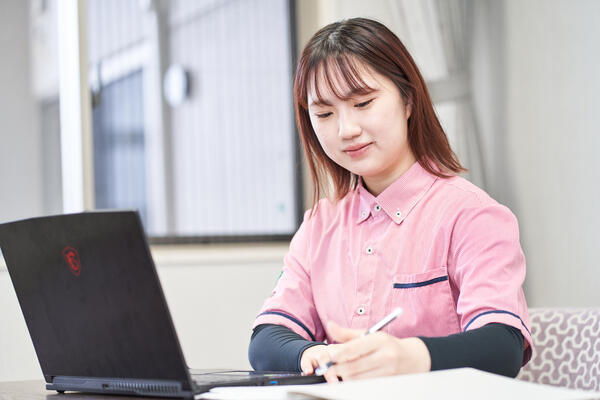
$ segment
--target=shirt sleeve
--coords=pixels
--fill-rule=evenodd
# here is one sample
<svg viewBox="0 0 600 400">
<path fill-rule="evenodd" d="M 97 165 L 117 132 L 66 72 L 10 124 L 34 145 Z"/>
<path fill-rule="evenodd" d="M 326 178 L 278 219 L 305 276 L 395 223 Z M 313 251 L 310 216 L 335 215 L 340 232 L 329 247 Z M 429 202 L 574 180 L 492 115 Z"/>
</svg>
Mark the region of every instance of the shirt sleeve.
<svg viewBox="0 0 600 400">
<path fill-rule="evenodd" d="M 314 303 L 310 274 L 309 258 L 310 250 L 311 224 L 308 210 L 305 214 L 303 222 L 291 241 L 289 251 L 284 259 L 284 266 L 280 277 L 270 297 L 266 299 L 257 318 L 254 323 L 253 329 L 262 324 L 273 324 L 285 326 L 306 339 L 313 341 L 323 341 L 325 334 Z"/>
<path fill-rule="evenodd" d="M 519 329 L 524 338 L 523 365 L 531 358 L 533 344 L 531 339 L 529 318 L 526 302 L 522 288 L 526 270 L 525 258 L 520 245 L 517 219 L 508 208 L 497 203 L 493 203 L 464 208 L 460 211 L 454 226 L 448 265 L 450 279 L 458 294 L 456 301 L 458 317 L 463 331 L 472 330 L 491 323 L 502 323 Z"/>
<path fill-rule="evenodd" d="M 519 329 L 502 324 L 492 323 L 479 328 L 443 337 L 420 337 L 427 347 L 430 354 L 432 371 L 453 368 L 470 367 L 514 378 L 520 370 L 523 351 L 523 337 Z M 307 348 L 324 343 L 308 341 L 282 325 L 258 325 L 254 330 L 249 348 L 249 359 L 254 369 L 258 371 L 284 371 L 301 372 L 300 362 L 302 354 Z"/>
<path fill-rule="evenodd" d="M 254 330 L 252 335 L 248 353 L 250 362 L 253 368 L 258 371 L 279 371 L 302 372 L 300 363 L 303 352 L 308 348 L 317 345 L 323 345 L 326 343 L 309 341 L 289 329 L 289 328 L 279 325 L 266 324 L 257 326 Z"/>
<path fill-rule="evenodd" d="M 510 377 L 516 377 L 521 369 L 524 341 L 523 337 L 519 329 L 502 324 L 492 323 L 479 328 L 443 337 L 419 337 L 425 344 L 430 354 L 432 371 L 445 369 L 469 367 Z"/>
</svg>

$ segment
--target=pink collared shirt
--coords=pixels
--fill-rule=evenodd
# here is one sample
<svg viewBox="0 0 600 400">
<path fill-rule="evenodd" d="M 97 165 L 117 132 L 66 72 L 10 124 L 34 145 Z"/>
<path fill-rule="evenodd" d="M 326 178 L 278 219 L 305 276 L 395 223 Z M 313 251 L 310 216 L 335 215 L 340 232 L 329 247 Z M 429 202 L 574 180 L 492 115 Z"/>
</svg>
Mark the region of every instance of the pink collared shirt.
<svg viewBox="0 0 600 400">
<path fill-rule="evenodd" d="M 521 287 L 525 277 L 525 259 L 520 246 L 517 220 L 508 208 L 499 204 L 480 189 L 461 177 L 439 178 L 430 174 L 417 163 L 375 198 L 361 185 L 338 202 L 321 199 L 316 214 L 311 217 L 310 210 L 305 213 L 304 220 L 291 242 L 289 251 L 284 260 L 283 272 L 272 294 L 265 302 L 254 324 L 276 324 L 285 326 L 309 340 L 333 342 L 326 329 L 327 321 L 333 320 L 342 326 L 357 329 L 367 329 L 397 306 L 403 307 L 403 314 L 383 329 L 395 337 L 430 336 L 443 336 L 480 327 L 496 321 L 519 329 L 525 339 L 524 364 L 531 358 L 532 345 L 526 301 Z"/>
</svg>

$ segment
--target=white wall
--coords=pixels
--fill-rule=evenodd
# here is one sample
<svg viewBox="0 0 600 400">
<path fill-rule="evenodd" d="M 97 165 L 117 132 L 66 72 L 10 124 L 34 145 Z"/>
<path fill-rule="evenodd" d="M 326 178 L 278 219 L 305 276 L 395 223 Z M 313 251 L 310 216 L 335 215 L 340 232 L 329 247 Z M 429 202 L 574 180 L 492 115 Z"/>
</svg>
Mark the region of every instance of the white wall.
<svg viewBox="0 0 600 400">
<path fill-rule="evenodd" d="M 600 77 L 597 72 L 600 56 L 600 4 L 594 1 L 541 0 L 528 1 L 507 0 L 478 2 L 475 38 L 474 88 L 484 138 L 491 194 L 512 208 L 519 219 L 522 243 L 528 262 L 526 293 L 530 306 L 600 306 L 600 292 L 597 287 L 600 277 L 600 266 L 597 253 L 600 248 L 600 168 L 596 160 L 600 145 L 599 127 L 600 123 Z"/>
<path fill-rule="evenodd" d="M 0 197 L 0 223 L 41 213 L 42 207 L 42 198 L 40 138 L 35 127 L 36 119 L 33 96 L 30 89 L 29 64 L 28 1 L 0 1 Z M 10 377 L 18 377 L 18 371 L 26 371 L 30 373 L 39 369 L 33 349 L 11 282 L 5 269 L 0 266 L 0 315 L 2 319 L 0 323 L 0 381 Z"/>
<path fill-rule="evenodd" d="M 31 340 L 9 276 L 7 271 L 3 264 L 3 260 L 0 259 L 0 315 L 2 319 L 0 326 L 0 382 L 5 381 L 27 379 L 41 379 L 43 378 Z"/>
<path fill-rule="evenodd" d="M 188 365 L 193 368 L 233 368 L 250 369 L 247 353 L 253 323 L 263 303 L 271 293 L 279 277 L 283 263 L 283 259 L 288 247 L 288 243 L 272 244 L 261 244 L 193 247 L 155 248 L 153 253 L 159 267 L 158 271 Z"/>
<path fill-rule="evenodd" d="M 28 1 L 0 1 L 0 175 L 0 222 L 40 214 L 42 210 L 41 156 L 40 137 L 37 131 L 37 119 L 36 110 L 30 88 L 29 67 Z"/>
<path fill-rule="evenodd" d="M 600 306 L 600 263 L 598 256 L 600 244 L 600 169 L 597 158 L 600 147 L 600 77 L 597 72 L 600 61 L 600 3 L 596 1 L 571 1 L 565 0 L 520 2 L 511 0 L 506 2 L 505 19 L 507 23 L 506 39 L 507 117 L 508 176 L 518 194 L 516 208 L 521 217 L 523 238 L 531 268 L 528 281 L 528 294 L 534 304 L 563 305 L 587 305 Z"/>
</svg>

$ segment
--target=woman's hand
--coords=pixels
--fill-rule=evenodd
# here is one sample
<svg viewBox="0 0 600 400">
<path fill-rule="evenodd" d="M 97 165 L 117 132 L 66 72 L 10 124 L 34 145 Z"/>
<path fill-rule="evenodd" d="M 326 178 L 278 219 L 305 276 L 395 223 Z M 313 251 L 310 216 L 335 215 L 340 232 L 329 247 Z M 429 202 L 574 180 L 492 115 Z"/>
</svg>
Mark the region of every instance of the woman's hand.
<svg viewBox="0 0 600 400">
<path fill-rule="evenodd" d="M 364 331 L 343 328 L 331 321 L 328 325 L 328 330 L 333 339 L 340 344 L 329 346 L 317 346 L 325 349 L 314 349 L 318 354 L 316 358 L 321 366 L 331 360 L 337 363 L 330 368 L 325 375 L 328 382 L 336 382 L 340 376 L 344 381 L 358 379 L 429 371 L 431 367 L 431 360 L 428 350 L 423 341 L 415 337 L 400 339 L 382 332 L 377 332 L 367 336 L 363 336 Z"/>
<path fill-rule="evenodd" d="M 301 357 L 301 366 L 302 372 L 309 375 L 314 373 L 315 369 L 322 364 L 326 364 L 330 359 L 329 351 L 340 345 L 333 344 L 331 345 L 317 345 L 307 348 L 303 353 Z M 325 379 L 329 382 L 337 382 L 338 379 L 333 370 L 329 369 L 324 375 Z"/>
</svg>

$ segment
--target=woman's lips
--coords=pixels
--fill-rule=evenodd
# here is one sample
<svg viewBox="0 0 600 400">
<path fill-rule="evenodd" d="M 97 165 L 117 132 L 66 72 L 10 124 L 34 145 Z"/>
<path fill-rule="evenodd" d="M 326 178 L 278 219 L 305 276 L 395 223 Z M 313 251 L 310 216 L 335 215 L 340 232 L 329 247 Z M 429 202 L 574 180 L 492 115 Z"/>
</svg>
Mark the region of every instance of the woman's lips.
<svg viewBox="0 0 600 400">
<path fill-rule="evenodd" d="M 364 143 L 366 144 L 362 144 L 351 146 L 346 147 L 346 148 L 342 150 L 351 157 L 354 158 L 360 157 L 366 153 L 370 147 L 371 143 Z"/>
</svg>

